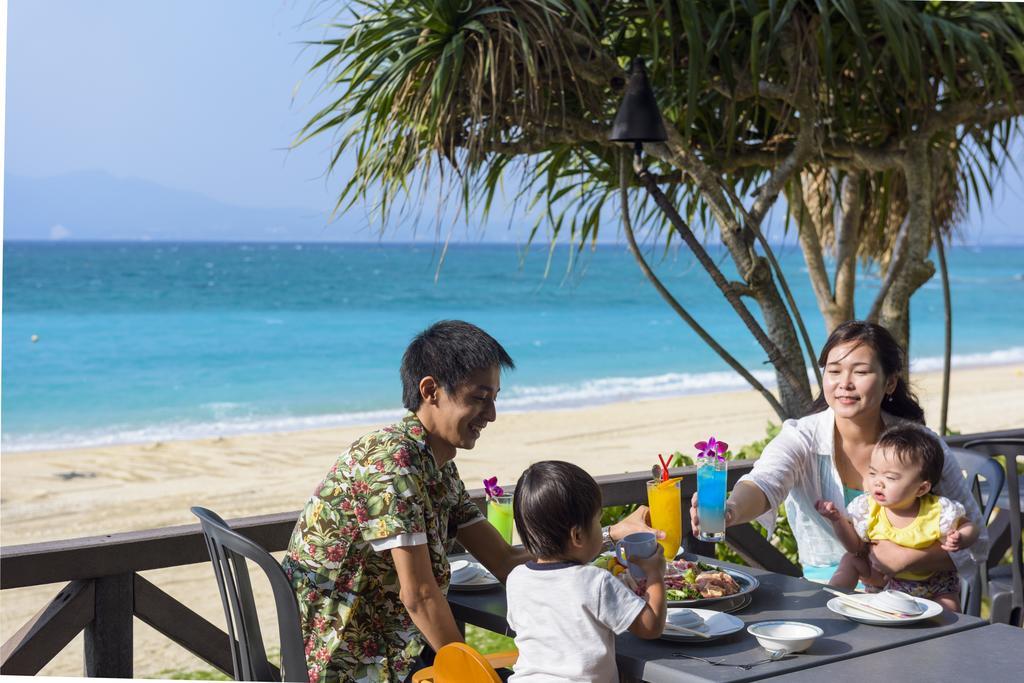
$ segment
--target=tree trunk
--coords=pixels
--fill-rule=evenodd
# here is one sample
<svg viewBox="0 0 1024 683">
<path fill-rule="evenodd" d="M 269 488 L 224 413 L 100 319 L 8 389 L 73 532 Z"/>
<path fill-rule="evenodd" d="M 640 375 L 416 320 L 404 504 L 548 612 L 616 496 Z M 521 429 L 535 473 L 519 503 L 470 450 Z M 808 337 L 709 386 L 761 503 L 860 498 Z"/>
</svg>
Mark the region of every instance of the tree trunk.
<svg viewBox="0 0 1024 683">
<path fill-rule="evenodd" d="M 763 315 L 767 335 L 780 349 L 788 366 L 802 381 L 800 392 L 796 391 L 782 376 L 776 368 L 776 373 L 781 402 L 790 417 L 800 417 L 807 413 L 812 403 L 812 395 L 801 345 L 789 313 L 779 292 L 766 261 L 763 257 L 758 257 L 754 270 L 745 278 L 754 293 L 754 297 Z"/>
<path fill-rule="evenodd" d="M 824 319 L 827 334 L 843 320 L 836 304 L 825 262 L 822 238 L 830 229 L 827 223 L 832 221 L 832 204 L 826 184 L 830 181 L 826 170 L 806 170 L 794 179 L 793 186 L 787 197 L 790 214 L 797 226 L 799 243 L 808 269 L 809 278 L 819 310 Z"/>
<path fill-rule="evenodd" d="M 847 176 L 843 181 L 841 195 L 841 207 L 842 215 L 835 238 L 836 266 L 834 293 L 836 313 L 840 319 L 830 327 L 829 333 L 839 324 L 855 317 L 854 294 L 856 279 L 856 259 L 862 224 L 869 217 L 862 209 L 863 203 L 862 196 L 865 183 L 865 172 Z"/>
<path fill-rule="evenodd" d="M 909 353 L 910 332 L 909 309 L 910 298 L 917 289 L 931 278 L 935 271 L 935 266 L 928 258 L 932 237 L 932 175 L 927 140 L 914 140 L 909 143 L 903 166 L 908 192 L 908 210 L 906 230 L 906 252 L 902 259 L 894 255 L 888 267 L 898 269 L 880 308 L 879 323 L 886 327 Z M 905 374 L 910 373 L 907 367 Z"/>
</svg>

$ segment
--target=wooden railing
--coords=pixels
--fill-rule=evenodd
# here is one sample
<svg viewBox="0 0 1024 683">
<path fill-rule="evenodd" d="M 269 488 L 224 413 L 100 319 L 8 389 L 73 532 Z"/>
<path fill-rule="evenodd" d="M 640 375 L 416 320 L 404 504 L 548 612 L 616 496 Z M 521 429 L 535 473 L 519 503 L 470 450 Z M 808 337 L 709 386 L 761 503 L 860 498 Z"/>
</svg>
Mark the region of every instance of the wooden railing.
<svg viewBox="0 0 1024 683">
<path fill-rule="evenodd" d="M 58 594 L 4 644 L 0 653 L 0 673 L 7 675 L 35 675 L 80 632 L 85 631 L 85 675 L 92 677 L 133 677 L 133 616 L 226 674 L 232 675 L 228 635 L 218 626 L 210 622 L 142 576 L 138 572 L 209 562 L 199 524 L 0 548 L 0 590 L 67 582 Z M 748 524 L 729 528 L 726 541 L 748 564 L 797 577 L 801 571 Z M 230 520 L 231 526 L 271 552 L 285 550 L 299 511 Z M 597 477 L 606 507 L 645 502 L 648 472 Z M 713 546 L 700 543 L 690 535 L 688 514 L 683 513 L 685 547 L 701 554 L 713 555 Z M 682 490 L 684 504 L 694 494 L 694 468 L 673 469 L 673 476 L 684 475 Z M 972 438 L 1024 435 L 1024 430 L 948 437 L 949 445 L 959 445 Z M 752 461 L 729 462 L 729 487 L 752 467 Z M 483 490 L 470 492 L 482 508 Z"/>
</svg>

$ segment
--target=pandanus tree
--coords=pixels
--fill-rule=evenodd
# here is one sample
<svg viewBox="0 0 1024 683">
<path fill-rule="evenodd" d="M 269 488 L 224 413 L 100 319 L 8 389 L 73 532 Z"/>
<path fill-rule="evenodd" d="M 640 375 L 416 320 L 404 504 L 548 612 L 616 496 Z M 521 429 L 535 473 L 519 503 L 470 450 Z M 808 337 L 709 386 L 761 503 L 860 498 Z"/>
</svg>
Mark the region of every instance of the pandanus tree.
<svg viewBox="0 0 1024 683">
<path fill-rule="evenodd" d="M 326 134 L 335 136 L 332 171 L 344 153 L 355 155 L 355 168 L 339 189 L 338 210 L 369 200 L 384 216 L 412 192 L 444 182 L 464 209 L 489 210 L 502 183 L 516 183 L 518 196 L 537 208 L 548 226 L 551 239 L 589 245 L 601 230 L 620 229 L 613 212 L 623 199 L 622 226 L 639 262 L 662 296 L 699 334 L 704 329 L 659 281 L 636 246 L 635 229 L 667 244 L 683 239 L 763 349 L 779 380 L 777 398 L 705 331 L 702 337 L 784 417 L 801 414 L 811 404 L 816 366 L 808 332 L 762 228 L 781 195 L 804 255 L 825 331 L 853 316 L 857 263 L 877 266 L 882 283 L 866 314 L 909 343 L 909 298 L 935 271 L 928 255 L 932 244 L 948 238 L 969 201 L 986 201 L 1001 173 L 1024 106 L 1024 8 L 1012 4 L 835 0 L 628 1 L 538 0 L 354 0 L 323 40 L 312 71 L 322 74 L 333 101 L 309 120 L 297 142 Z M 647 164 L 631 168 L 629 147 L 608 140 L 631 59 L 644 56 L 667 135 L 664 141 L 642 145 Z M 702 246 L 711 237 L 723 243 L 737 275 L 726 277 Z"/>
</svg>

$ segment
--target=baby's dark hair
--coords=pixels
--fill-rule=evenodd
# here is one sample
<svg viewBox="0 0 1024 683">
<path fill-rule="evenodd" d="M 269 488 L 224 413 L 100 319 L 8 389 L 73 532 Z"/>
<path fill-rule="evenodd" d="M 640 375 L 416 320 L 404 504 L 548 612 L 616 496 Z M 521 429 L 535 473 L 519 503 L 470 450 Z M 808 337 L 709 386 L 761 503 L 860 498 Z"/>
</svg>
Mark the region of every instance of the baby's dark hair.
<svg viewBox="0 0 1024 683">
<path fill-rule="evenodd" d="M 560 558 L 569 546 L 572 529 L 576 527 L 586 530 L 602 506 L 601 490 L 592 476 L 576 465 L 562 461 L 541 461 L 530 466 L 520 477 L 515 487 L 513 505 L 515 523 L 524 545 L 529 552 L 540 558 Z"/>
<path fill-rule="evenodd" d="M 919 466 L 922 480 L 928 481 L 934 490 L 941 477 L 944 465 L 944 452 L 939 439 L 919 426 L 907 424 L 893 427 L 882 433 L 875 448 L 884 448 L 899 462 L 906 465 Z"/>
</svg>

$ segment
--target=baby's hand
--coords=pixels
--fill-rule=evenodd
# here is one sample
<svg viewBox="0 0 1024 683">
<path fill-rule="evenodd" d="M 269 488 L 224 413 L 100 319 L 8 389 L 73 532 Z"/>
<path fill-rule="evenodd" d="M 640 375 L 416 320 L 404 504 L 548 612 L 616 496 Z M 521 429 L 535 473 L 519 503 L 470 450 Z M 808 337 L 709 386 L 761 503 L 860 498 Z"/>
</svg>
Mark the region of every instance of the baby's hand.
<svg viewBox="0 0 1024 683">
<path fill-rule="evenodd" d="M 654 553 L 651 557 L 642 559 L 635 559 L 631 558 L 629 561 L 631 565 L 635 565 L 643 571 L 649 583 L 657 583 L 663 581 L 665 570 L 665 558 L 659 545 L 658 551 Z"/>
<path fill-rule="evenodd" d="M 962 540 L 959 530 L 951 530 L 940 547 L 941 549 L 947 552 L 954 552 L 963 549 Z"/>
<path fill-rule="evenodd" d="M 841 517 L 841 513 L 835 504 L 831 501 L 824 500 L 820 500 L 815 503 L 815 508 L 817 512 L 830 521 L 838 521 Z"/>
</svg>

